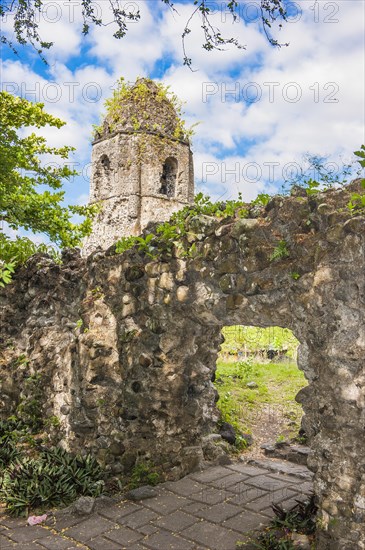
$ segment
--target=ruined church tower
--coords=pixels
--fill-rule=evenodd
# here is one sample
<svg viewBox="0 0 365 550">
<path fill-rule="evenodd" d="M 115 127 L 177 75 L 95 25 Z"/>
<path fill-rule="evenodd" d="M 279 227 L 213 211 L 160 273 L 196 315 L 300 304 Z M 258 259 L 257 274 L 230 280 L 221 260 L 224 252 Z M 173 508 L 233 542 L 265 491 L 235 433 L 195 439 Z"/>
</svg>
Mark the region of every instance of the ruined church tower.
<svg viewBox="0 0 365 550">
<path fill-rule="evenodd" d="M 140 79 L 132 86 L 123 85 L 120 91 L 114 92 L 114 97 L 107 103 L 108 111 L 102 126 L 96 131 L 92 151 L 92 167 L 90 193 L 90 203 L 100 203 L 101 210 L 94 221 L 92 234 L 85 241 L 84 252 L 88 255 L 100 245 L 104 250 L 123 236 L 138 235 L 150 221 L 165 221 L 176 211 L 193 201 L 194 191 L 193 161 L 188 138 L 173 102 L 162 88 L 149 79 Z"/>
</svg>

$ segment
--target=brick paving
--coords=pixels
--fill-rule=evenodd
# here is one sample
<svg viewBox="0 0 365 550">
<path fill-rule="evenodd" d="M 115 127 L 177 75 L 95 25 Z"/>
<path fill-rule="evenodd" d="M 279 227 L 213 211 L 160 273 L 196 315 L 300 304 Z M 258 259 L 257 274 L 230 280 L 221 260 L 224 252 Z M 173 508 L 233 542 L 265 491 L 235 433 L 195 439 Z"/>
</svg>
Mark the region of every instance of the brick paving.
<svg viewBox="0 0 365 550">
<path fill-rule="evenodd" d="M 268 524 L 272 515 L 271 504 L 275 502 L 289 507 L 312 490 L 311 475 L 305 467 L 278 460 L 261 460 L 251 464 L 237 462 L 226 466 L 211 467 L 201 472 L 191 474 L 176 482 L 166 482 L 156 487 L 155 496 L 134 503 L 125 499 L 101 499 L 97 502 L 96 511 L 87 516 L 67 515 L 61 512 L 51 515 L 45 524 L 31 527 L 26 525 L 26 520 L 0 516 L 0 550 L 166 550 L 235 550 L 236 542 L 245 540 L 250 534 Z"/>
</svg>

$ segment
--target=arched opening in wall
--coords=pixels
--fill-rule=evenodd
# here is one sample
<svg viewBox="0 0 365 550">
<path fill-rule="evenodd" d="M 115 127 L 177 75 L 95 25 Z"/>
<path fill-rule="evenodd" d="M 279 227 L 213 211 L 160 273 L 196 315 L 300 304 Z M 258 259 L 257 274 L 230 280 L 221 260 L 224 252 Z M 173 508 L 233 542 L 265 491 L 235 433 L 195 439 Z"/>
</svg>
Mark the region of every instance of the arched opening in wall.
<svg viewBox="0 0 365 550">
<path fill-rule="evenodd" d="M 105 154 L 103 154 L 100 158 L 99 162 L 100 164 L 101 169 L 105 172 L 108 172 L 110 169 L 110 161 L 109 157 Z"/>
<path fill-rule="evenodd" d="M 112 187 L 112 174 L 111 163 L 110 159 L 108 155 L 104 153 L 99 158 L 96 164 L 94 179 L 97 183 L 95 187 L 95 198 L 98 200 L 108 197 L 110 195 Z"/>
<path fill-rule="evenodd" d="M 301 427 L 303 412 L 301 405 L 294 400 L 299 390 L 307 385 L 307 381 L 297 365 L 298 341 L 289 329 L 278 327 L 261 328 L 237 325 L 224 327 L 222 331 L 223 341 L 218 357 L 214 383 L 219 395 L 217 406 L 221 413 L 220 430 L 222 437 L 234 445 L 235 451 L 249 454 L 255 458 L 268 456 L 291 460 L 305 465 L 308 451 L 304 433 Z"/>
<path fill-rule="evenodd" d="M 160 178 L 160 186 L 159 193 L 167 196 L 168 197 L 174 197 L 175 193 L 177 177 L 178 169 L 178 163 L 176 158 L 172 157 L 168 157 L 165 161 L 162 168 L 162 174 Z"/>
</svg>

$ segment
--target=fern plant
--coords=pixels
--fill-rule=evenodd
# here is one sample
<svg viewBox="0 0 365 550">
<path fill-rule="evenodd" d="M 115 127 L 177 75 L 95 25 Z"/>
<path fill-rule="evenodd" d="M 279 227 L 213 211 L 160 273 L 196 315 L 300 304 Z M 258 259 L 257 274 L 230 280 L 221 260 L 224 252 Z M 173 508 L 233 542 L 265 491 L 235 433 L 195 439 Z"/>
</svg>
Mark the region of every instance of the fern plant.
<svg viewBox="0 0 365 550">
<path fill-rule="evenodd" d="M 285 240 L 281 240 L 278 244 L 274 249 L 273 253 L 270 256 L 270 261 L 273 261 L 283 259 L 289 256 L 290 254 L 288 248 L 288 246 Z"/>
</svg>

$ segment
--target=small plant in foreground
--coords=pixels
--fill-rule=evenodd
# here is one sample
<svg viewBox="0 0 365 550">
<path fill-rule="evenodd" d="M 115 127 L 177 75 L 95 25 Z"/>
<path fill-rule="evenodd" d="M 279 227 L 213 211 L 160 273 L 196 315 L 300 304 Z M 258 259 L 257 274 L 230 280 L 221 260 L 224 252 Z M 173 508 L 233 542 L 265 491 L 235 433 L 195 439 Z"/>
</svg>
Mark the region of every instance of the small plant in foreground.
<svg viewBox="0 0 365 550">
<path fill-rule="evenodd" d="M 59 448 L 41 450 L 37 457 L 26 456 L 23 452 L 12 458 L 0 474 L 0 499 L 5 503 L 7 511 L 13 515 L 26 515 L 33 509 L 69 504 L 80 495 L 99 496 L 103 489 L 104 483 L 101 468 L 94 458 L 90 456 L 83 457 L 79 456 L 74 456 Z"/>
<path fill-rule="evenodd" d="M 159 482 L 159 474 L 152 469 L 153 465 L 149 462 L 140 462 L 134 466 L 130 479 L 129 486 L 131 489 L 136 488 L 143 485 L 149 485 L 156 486 Z"/>
<path fill-rule="evenodd" d="M 283 259 L 289 256 L 289 253 L 288 246 L 285 240 L 281 240 L 275 248 L 273 252 L 270 256 L 270 261 L 274 261 L 276 260 Z"/>
<path fill-rule="evenodd" d="M 237 544 L 237 548 L 254 547 L 260 550 L 294 550 L 297 548 L 294 544 L 291 538 L 291 533 L 298 533 L 306 535 L 312 539 L 316 529 L 316 518 L 317 508 L 314 495 L 311 495 L 305 502 L 297 501 L 296 505 L 287 511 L 279 505 L 274 504 L 272 508 L 275 514 L 275 518 L 271 521 L 269 526 L 253 540 Z"/>
<path fill-rule="evenodd" d="M 27 515 L 30 510 L 53 506 L 66 505 L 81 495 L 96 496 L 100 495 L 104 487 L 103 472 L 96 460 L 90 456 L 75 456 L 59 448 L 43 448 L 41 439 L 29 435 L 29 426 L 22 420 L 16 417 L 11 417 L 6 420 L 0 421 L 0 501 L 6 505 L 6 511 L 13 515 Z M 58 428 L 59 422 L 58 417 L 51 417 L 44 422 Z"/>
</svg>

